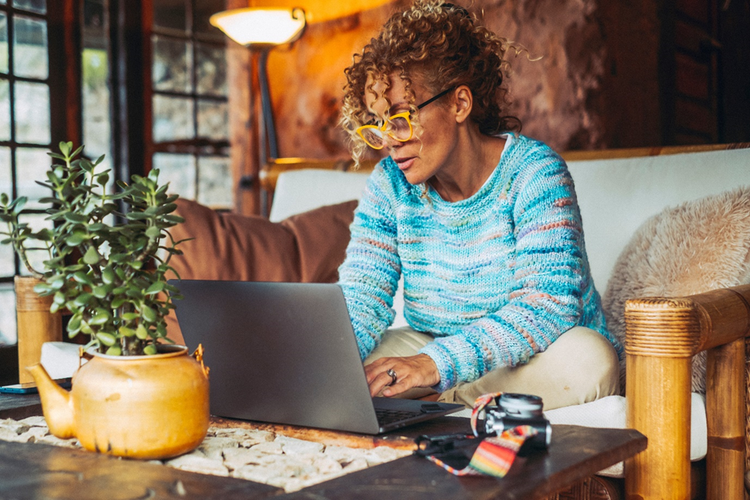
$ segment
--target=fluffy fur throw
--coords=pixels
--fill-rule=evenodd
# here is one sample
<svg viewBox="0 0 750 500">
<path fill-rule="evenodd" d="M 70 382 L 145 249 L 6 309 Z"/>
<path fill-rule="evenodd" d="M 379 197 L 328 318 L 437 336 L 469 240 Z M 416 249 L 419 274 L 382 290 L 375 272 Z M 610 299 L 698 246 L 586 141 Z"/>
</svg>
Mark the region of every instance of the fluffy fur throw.
<svg viewBox="0 0 750 500">
<path fill-rule="evenodd" d="M 638 230 L 618 258 L 602 300 L 609 329 L 624 345 L 625 335 L 624 306 L 627 299 L 642 297 L 677 297 L 700 293 L 714 289 L 750 283 L 750 187 L 743 188 L 685 203 L 673 208 L 669 208 L 647 220 Z M 693 358 L 692 391 L 705 393 L 706 356 L 704 351 Z M 620 362 L 621 391 L 625 390 L 625 359 Z"/>
</svg>

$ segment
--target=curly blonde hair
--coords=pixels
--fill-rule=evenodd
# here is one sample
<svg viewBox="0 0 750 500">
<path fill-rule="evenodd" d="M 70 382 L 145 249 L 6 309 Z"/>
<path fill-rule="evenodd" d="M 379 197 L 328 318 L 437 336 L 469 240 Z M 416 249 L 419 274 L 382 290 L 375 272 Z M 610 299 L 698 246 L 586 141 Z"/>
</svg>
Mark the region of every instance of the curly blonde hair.
<svg viewBox="0 0 750 500">
<path fill-rule="evenodd" d="M 354 54 L 352 65 L 344 71 L 347 79 L 343 102 L 341 124 L 348 135 L 350 151 L 357 166 L 368 148 L 356 133 L 356 128 L 372 118 L 365 104 L 365 92 L 374 93 L 373 82 L 380 81 L 389 87 L 388 76 L 395 72 L 403 80 L 412 113 L 416 111 L 415 98 L 411 77 L 417 75 L 434 94 L 461 85 L 468 86 L 475 100 L 470 119 L 476 122 L 482 134 L 492 135 L 507 131 L 520 131 L 521 123 L 517 118 L 503 114 L 508 92 L 503 83 L 509 69 L 509 63 L 503 58 L 508 48 L 518 49 L 486 28 L 465 8 L 439 0 L 417 0 L 411 7 L 394 15 L 386 22 L 378 36 L 365 46 L 360 54 Z M 367 85 L 368 76 L 372 82 Z"/>
</svg>

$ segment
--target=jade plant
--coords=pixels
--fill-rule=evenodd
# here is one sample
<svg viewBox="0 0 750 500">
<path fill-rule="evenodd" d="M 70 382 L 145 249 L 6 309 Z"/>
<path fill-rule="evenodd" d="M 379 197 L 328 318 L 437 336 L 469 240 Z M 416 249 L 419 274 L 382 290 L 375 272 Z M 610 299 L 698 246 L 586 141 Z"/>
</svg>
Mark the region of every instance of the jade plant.
<svg viewBox="0 0 750 500">
<path fill-rule="evenodd" d="M 68 309 L 71 315 L 66 327 L 70 338 L 83 334 L 90 337 L 86 348 L 95 347 L 99 352 L 111 355 L 131 355 L 156 354 L 159 341 L 172 342 L 167 337 L 165 317 L 174 306 L 171 299 L 180 298 L 176 288 L 167 283 L 166 273 L 175 271 L 169 265 L 170 257 L 181 252 L 167 230 L 184 220 L 175 214 L 177 195 L 167 195 L 168 184 L 160 186 L 158 182 L 159 171 L 153 168 L 146 177 L 132 175 L 130 184 L 118 180 L 115 194 L 106 193 L 110 172 L 97 169 L 104 156 L 93 162 L 82 156 L 83 145 L 74 151 L 71 142 L 60 142 L 60 153 L 48 153 L 53 159 L 44 182 L 36 181 L 51 191 L 51 196 L 38 201 L 51 207 L 45 211 L 54 228 L 35 231 L 27 223 L 19 221 L 19 216 L 28 199 L 20 196 L 11 202 L 6 194 L 0 195 L 0 218 L 8 227 L 3 243 L 12 245 L 29 272 L 41 281 L 33 288 L 41 296 L 53 296 L 51 313 Z M 35 269 L 29 258 L 29 251 L 45 250 L 43 269 Z"/>
</svg>

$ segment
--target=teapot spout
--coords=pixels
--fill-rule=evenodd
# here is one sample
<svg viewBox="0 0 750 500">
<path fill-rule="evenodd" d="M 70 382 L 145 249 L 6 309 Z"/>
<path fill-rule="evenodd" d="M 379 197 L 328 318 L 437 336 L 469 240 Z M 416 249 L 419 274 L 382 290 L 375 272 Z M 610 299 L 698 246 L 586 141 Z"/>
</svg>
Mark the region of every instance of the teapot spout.
<svg viewBox="0 0 750 500">
<path fill-rule="evenodd" d="M 45 419 L 52 434 L 59 438 L 64 439 L 75 437 L 75 419 L 71 394 L 54 382 L 41 364 L 36 364 L 25 369 L 31 373 L 37 386 L 41 401 Z"/>
</svg>

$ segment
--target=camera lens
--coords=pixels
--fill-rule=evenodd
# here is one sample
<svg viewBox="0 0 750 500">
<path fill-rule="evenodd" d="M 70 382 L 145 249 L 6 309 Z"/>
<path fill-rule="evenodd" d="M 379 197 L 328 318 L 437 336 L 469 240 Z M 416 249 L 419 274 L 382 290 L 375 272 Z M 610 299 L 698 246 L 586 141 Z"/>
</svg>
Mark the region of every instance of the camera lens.
<svg viewBox="0 0 750 500">
<path fill-rule="evenodd" d="M 535 395 L 511 393 L 503 393 L 499 399 L 498 404 L 502 410 L 509 416 L 517 418 L 533 418 L 542 416 L 543 402 L 541 398 Z"/>
</svg>

